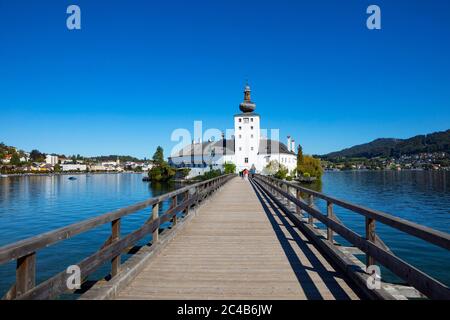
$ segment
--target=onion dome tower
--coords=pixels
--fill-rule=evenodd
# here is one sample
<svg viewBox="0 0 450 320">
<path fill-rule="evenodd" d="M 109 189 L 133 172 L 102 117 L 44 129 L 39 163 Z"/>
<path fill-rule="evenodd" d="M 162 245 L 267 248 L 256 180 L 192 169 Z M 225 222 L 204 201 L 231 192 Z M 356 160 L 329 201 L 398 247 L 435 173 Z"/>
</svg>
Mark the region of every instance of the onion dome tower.
<svg viewBox="0 0 450 320">
<path fill-rule="evenodd" d="M 240 110 L 244 113 L 250 113 L 254 111 L 256 107 L 256 104 L 251 101 L 250 93 L 251 93 L 250 87 L 248 84 L 245 86 L 244 95 L 244 100 L 239 106 Z"/>
</svg>

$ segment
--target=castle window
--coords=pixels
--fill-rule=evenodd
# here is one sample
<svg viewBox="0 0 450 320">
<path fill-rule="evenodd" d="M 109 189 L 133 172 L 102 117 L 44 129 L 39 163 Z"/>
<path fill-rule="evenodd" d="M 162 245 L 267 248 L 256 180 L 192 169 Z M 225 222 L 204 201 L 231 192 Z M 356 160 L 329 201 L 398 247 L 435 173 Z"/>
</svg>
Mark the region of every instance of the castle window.
<svg viewBox="0 0 450 320">
<path fill-rule="evenodd" d="M 253 130 L 253 126 L 251 126 L 251 130 Z"/>
<path fill-rule="evenodd" d="M 253 118 L 250 118 L 250 121 L 253 122 Z"/>
<path fill-rule="evenodd" d="M 241 128 L 243 127 L 239 126 L 239 130 L 243 129 Z"/>
<path fill-rule="evenodd" d="M 248 163 L 248 158 L 246 158 L 244 159 L 245 163 Z"/>
<path fill-rule="evenodd" d="M 244 123 L 249 123 L 249 118 L 244 118 Z"/>
<path fill-rule="evenodd" d="M 242 122 L 242 118 L 238 118 L 238 121 L 241 122 Z"/>
<path fill-rule="evenodd" d="M 239 138 L 243 137 L 241 136 L 243 135 L 239 135 Z"/>
<path fill-rule="evenodd" d="M 251 151 L 255 150 L 253 149 L 255 148 L 251 147 Z"/>
<path fill-rule="evenodd" d="M 252 133 L 251 138 L 253 138 L 253 134 Z"/>
<path fill-rule="evenodd" d="M 242 151 L 242 147 L 239 147 L 239 151 Z"/>
</svg>

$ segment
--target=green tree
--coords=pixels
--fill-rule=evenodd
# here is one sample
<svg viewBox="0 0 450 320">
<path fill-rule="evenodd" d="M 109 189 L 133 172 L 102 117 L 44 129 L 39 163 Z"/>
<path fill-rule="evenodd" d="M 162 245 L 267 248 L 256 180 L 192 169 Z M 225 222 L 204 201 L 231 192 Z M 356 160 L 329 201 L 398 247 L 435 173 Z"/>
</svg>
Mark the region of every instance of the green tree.
<svg viewBox="0 0 450 320">
<path fill-rule="evenodd" d="M 38 150 L 36 149 L 35 149 L 30 152 L 30 157 L 31 161 L 36 162 L 43 162 L 45 159 L 45 155 Z"/>
<path fill-rule="evenodd" d="M 297 167 L 302 164 L 303 164 L 304 158 L 302 149 L 301 145 L 298 146 L 297 161 Z"/>
<path fill-rule="evenodd" d="M 153 160 L 154 162 L 153 167 L 149 170 L 148 175 L 151 181 L 167 181 L 173 179 L 177 171 L 169 165 L 165 160 L 164 162 L 163 147 L 158 146 L 156 151 L 153 156 Z"/>
<path fill-rule="evenodd" d="M 16 152 L 15 151 L 12 155 L 10 162 L 10 164 L 16 166 L 20 165 L 20 163 L 21 163 L 19 154 Z"/>
<path fill-rule="evenodd" d="M 316 178 L 320 179 L 323 173 L 323 170 L 321 164 L 320 159 L 317 159 L 311 156 L 303 156 L 303 162 L 297 165 L 297 170 L 298 174 L 305 176 L 307 174 L 312 177 L 316 177 Z"/>
<path fill-rule="evenodd" d="M 61 165 L 59 164 L 55 164 L 54 168 L 54 172 L 61 172 L 62 170 Z"/>
<path fill-rule="evenodd" d="M 164 158 L 163 149 L 161 146 L 158 146 L 155 153 L 154 154 L 152 158 L 155 164 L 160 164 L 164 162 Z"/>
<path fill-rule="evenodd" d="M 190 168 L 182 168 L 178 170 L 179 174 L 182 179 L 185 179 L 189 174 L 191 170 Z"/>
<path fill-rule="evenodd" d="M 206 180 L 208 180 L 219 176 L 223 174 L 222 173 L 220 169 L 215 169 L 217 170 L 210 170 L 206 172 L 202 175 L 198 177 L 197 178 L 203 181 Z"/>
<path fill-rule="evenodd" d="M 281 164 L 279 167 L 278 171 L 276 172 L 274 176 L 279 179 L 285 180 L 287 178 L 288 172 L 288 168 L 285 166 Z"/>
<path fill-rule="evenodd" d="M 224 173 L 227 174 L 231 174 L 236 172 L 236 165 L 234 163 L 230 162 L 225 162 L 224 167 Z"/>
</svg>

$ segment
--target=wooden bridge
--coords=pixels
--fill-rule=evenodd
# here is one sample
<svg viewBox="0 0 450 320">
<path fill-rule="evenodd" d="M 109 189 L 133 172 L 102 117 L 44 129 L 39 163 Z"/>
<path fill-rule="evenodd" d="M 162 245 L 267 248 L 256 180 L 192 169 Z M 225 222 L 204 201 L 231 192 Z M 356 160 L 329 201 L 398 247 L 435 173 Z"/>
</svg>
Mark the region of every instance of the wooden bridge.
<svg viewBox="0 0 450 320">
<path fill-rule="evenodd" d="M 4 295 L 3 299 L 52 299 L 68 292 L 74 292 L 74 297 L 82 299 L 400 299 L 415 298 L 450 299 L 450 289 L 443 284 L 397 257 L 381 240 L 374 231 L 376 221 L 446 249 L 450 250 L 450 235 L 379 212 L 353 204 L 274 178 L 256 175 L 248 181 L 229 174 L 214 179 L 188 186 L 122 209 L 0 248 L 0 265 L 16 259 L 16 282 Z M 80 289 L 68 289 L 67 282 L 70 275 L 66 270 L 39 284 L 35 283 L 35 268 L 37 252 L 43 248 L 106 223 L 111 223 L 111 235 L 99 250 L 79 263 L 83 280 L 107 263 L 111 264 L 110 274 L 94 284 L 85 281 Z M 362 217 L 366 220 L 366 234 L 362 236 L 346 227 L 333 212 L 333 204 L 355 212 L 355 218 Z M 132 233 L 122 236 L 120 229 L 122 218 L 148 207 L 152 208 L 145 224 Z M 380 287 L 367 286 L 375 278 L 368 266 L 381 264 L 405 281 L 406 285 L 392 284 L 382 281 Z M 351 243 L 352 247 L 343 246 L 335 241 L 334 234 L 338 234 Z M 320 213 L 314 202 L 326 200 L 327 214 Z M 148 245 L 137 247 L 137 242 L 152 233 L 152 240 Z M 160 215 L 159 206 L 166 201 L 170 201 L 170 208 Z M 358 255 L 366 255 L 366 265 L 358 259 Z M 170 228 L 160 229 L 161 225 L 170 221 Z"/>
</svg>

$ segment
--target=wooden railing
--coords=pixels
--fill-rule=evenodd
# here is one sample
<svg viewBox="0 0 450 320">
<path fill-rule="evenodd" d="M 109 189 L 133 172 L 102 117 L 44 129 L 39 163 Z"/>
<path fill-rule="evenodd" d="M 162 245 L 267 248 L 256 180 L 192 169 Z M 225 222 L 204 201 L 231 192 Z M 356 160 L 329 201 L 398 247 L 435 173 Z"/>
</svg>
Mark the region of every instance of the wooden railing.
<svg viewBox="0 0 450 320">
<path fill-rule="evenodd" d="M 16 282 L 2 299 L 49 299 L 54 298 L 66 292 L 74 291 L 68 289 L 66 282 L 70 275 L 65 270 L 36 286 L 35 284 L 36 254 L 39 250 L 107 223 L 111 223 L 111 234 L 102 247 L 92 255 L 86 258 L 77 264 L 81 272 L 81 278 L 84 279 L 106 263 L 111 263 L 111 277 L 115 276 L 120 272 L 121 262 L 121 254 L 134 245 L 141 239 L 152 233 L 152 245 L 158 242 L 159 228 L 161 224 L 171 221 L 173 226 L 177 224 L 178 213 L 183 212 L 185 216 L 189 214 L 189 210 L 196 207 L 201 202 L 233 177 L 235 175 L 224 175 L 219 177 L 187 186 L 179 189 L 115 211 L 108 213 L 77 223 L 4 246 L 0 248 L 0 265 L 16 259 Z M 149 218 L 140 228 L 121 238 L 120 230 L 122 218 L 143 209 L 152 207 L 151 214 L 149 211 Z M 166 200 L 170 200 L 171 204 L 168 210 L 159 216 L 159 205 Z"/>
<path fill-rule="evenodd" d="M 280 195 L 286 201 L 295 204 L 297 215 L 303 215 L 304 211 L 308 214 L 307 224 L 312 226 L 315 218 L 327 227 L 327 241 L 334 246 L 333 237 L 334 233 L 338 234 L 365 253 L 367 266 L 379 263 L 384 266 L 406 282 L 431 299 L 450 299 L 450 291 L 447 286 L 399 258 L 383 243 L 376 233 L 375 224 L 378 222 L 396 229 L 435 245 L 450 250 L 450 234 L 432 229 L 382 212 L 370 209 L 325 195 L 325 194 L 305 188 L 293 183 L 262 175 L 254 175 L 253 180 L 268 193 Z M 345 226 L 336 216 L 333 209 L 333 205 L 339 206 L 359 214 L 365 217 L 365 236 L 362 236 Z M 314 198 L 326 201 L 327 207 L 326 216 L 313 205 Z M 301 193 L 306 194 L 307 202 L 301 197 Z"/>
</svg>

